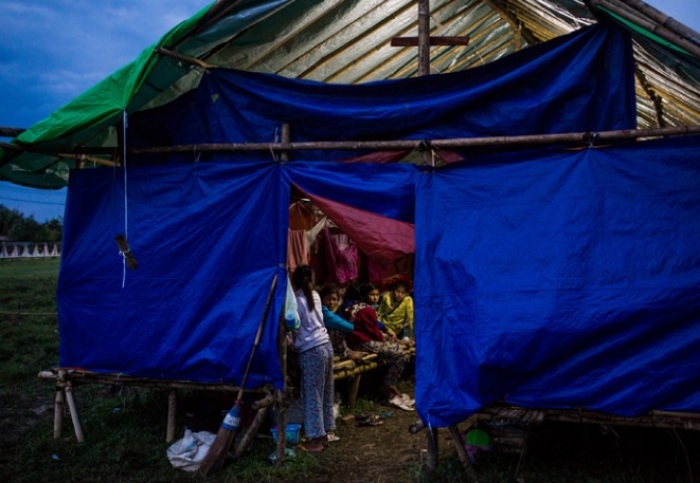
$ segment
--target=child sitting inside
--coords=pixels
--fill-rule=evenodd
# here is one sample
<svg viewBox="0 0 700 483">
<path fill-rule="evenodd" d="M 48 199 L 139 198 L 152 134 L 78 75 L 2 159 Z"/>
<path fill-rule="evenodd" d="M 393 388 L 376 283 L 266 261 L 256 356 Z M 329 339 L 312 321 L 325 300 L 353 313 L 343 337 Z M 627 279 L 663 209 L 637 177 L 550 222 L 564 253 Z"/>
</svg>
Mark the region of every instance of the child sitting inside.
<svg viewBox="0 0 700 483">
<path fill-rule="evenodd" d="M 351 333 L 354 329 L 353 324 L 336 313 L 340 303 L 339 288 L 335 285 L 331 284 L 324 287 L 320 292 L 322 304 L 323 321 L 328 331 L 333 348 L 334 354 L 342 359 L 348 358 L 356 362 L 362 359 L 365 354 L 362 352 L 350 350 L 345 340 L 346 334 Z"/>
<path fill-rule="evenodd" d="M 413 300 L 409 293 L 409 284 L 402 280 L 397 280 L 392 286 L 390 290 L 384 293 L 379 300 L 379 307 L 377 311 L 379 320 L 383 323 L 388 331 L 395 335 L 404 342 L 413 341 L 414 310 Z"/>
<path fill-rule="evenodd" d="M 396 386 L 406 363 L 406 356 L 401 345 L 397 343 L 394 336 L 382 333 L 377 322 L 377 315 L 371 304 L 377 304 L 379 292 L 375 284 L 367 283 L 360 286 L 360 296 L 350 309 L 350 319 L 354 325 L 354 330 L 346 336 L 347 343 L 352 349 L 376 354 L 388 364 L 388 370 L 380 390 L 383 395 L 391 402 L 397 398 L 401 400 L 403 396 Z"/>
</svg>

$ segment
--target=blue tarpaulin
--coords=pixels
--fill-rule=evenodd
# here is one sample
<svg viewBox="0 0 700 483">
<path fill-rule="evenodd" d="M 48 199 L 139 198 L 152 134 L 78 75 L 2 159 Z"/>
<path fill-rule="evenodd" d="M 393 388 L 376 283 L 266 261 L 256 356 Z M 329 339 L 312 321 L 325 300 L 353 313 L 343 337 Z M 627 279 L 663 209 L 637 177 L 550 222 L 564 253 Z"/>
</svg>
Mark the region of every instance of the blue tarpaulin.
<svg viewBox="0 0 700 483">
<path fill-rule="evenodd" d="M 500 401 L 528 407 L 564 408 L 579 407 L 620 415 L 638 415 L 652 409 L 700 411 L 700 360 L 695 353 L 700 340 L 700 138 L 551 153 L 535 152 L 486 157 L 421 177 L 417 189 L 415 298 L 416 302 L 416 402 L 423 419 L 441 427 L 455 424 L 483 406 Z"/>
<path fill-rule="evenodd" d="M 613 148 L 574 151 L 546 150 L 496 156 L 472 156 L 469 161 L 433 170 L 406 164 L 351 164 L 334 162 L 348 153 L 310 154 L 308 159 L 282 162 L 268 153 L 131 156 L 123 168 L 71 172 L 58 291 L 61 365 L 107 373 L 202 382 L 239 383 L 261 319 L 266 325 L 250 374 L 249 387 L 269 382 L 280 388 L 283 380 L 276 342 L 284 295 L 288 207 L 292 183 L 322 198 L 416 225 L 416 390 L 420 415 L 436 426 L 454 424 L 483 405 L 499 400 L 530 406 L 583 407 L 630 415 L 652 408 L 698 410 L 698 363 L 690 348 L 698 343 L 698 204 L 697 139 L 639 143 Z M 281 123 L 291 123 L 293 140 L 435 138 L 633 128 L 635 119 L 630 42 L 621 32 L 596 25 L 487 66 L 457 74 L 355 86 L 332 86 L 216 69 L 206 75 L 198 90 L 167 106 L 131 117 L 127 131 L 129 145 L 273 141 Z M 137 270 L 125 269 L 113 238 L 125 234 L 139 263 Z M 274 274 L 281 276 L 268 315 L 262 314 Z"/>
<path fill-rule="evenodd" d="M 462 72 L 356 85 L 342 85 L 290 79 L 272 75 L 214 68 L 202 80 L 197 90 L 164 107 L 134 116 L 130 123 L 131 145 L 157 145 L 280 141 L 281 124 L 290 124 L 292 141 L 418 139 L 431 139 L 627 129 L 636 127 L 636 107 L 634 91 L 634 71 L 631 42 L 624 30 L 595 25 L 518 52 L 496 62 Z M 325 160 L 356 156 L 355 152 L 305 151 L 304 158 Z M 247 158 L 269 160 L 270 152 L 250 153 Z"/>
<path fill-rule="evenodd" d="M 275 272 L 281 277 L 247 383 L 253 387 L 269 382 L 281 386 L 281 370 L 276 346 L 278 322 L 285 292 L 285 264 L 289 184 L 283 184 L 278 165 L 245 163 L 228 164 L 199 164 L 127 168 L 127 199 L 122 174 L 108 169 L 79 170 L 72 173 L 64 222 L 64 239 L 57 297 L 60 334 L 60 365 L 67 367 L 79 367 L 98 372 L 206 382 L 239 383 L 246 366 Z M 124 269 L 114 237 L 125 234 L 139 266 L 134 270 Z"/>
</svg>

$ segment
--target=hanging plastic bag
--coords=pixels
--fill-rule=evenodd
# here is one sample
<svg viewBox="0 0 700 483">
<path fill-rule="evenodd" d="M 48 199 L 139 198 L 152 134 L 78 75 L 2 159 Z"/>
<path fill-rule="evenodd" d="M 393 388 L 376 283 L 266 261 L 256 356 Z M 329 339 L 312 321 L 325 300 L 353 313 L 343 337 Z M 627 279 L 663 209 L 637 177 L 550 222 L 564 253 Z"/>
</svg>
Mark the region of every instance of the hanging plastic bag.
<svg viewBox="0 0 700 483">
<path fill-rule="evenodd" d="M 289 277 L 287 277 L 287 285 L 285 303 L 285 321 L 287 330 L 293 332 L 298 329 L 301 323 L 298 313 L 298 308 L 295 295 L 290 283 Z"/>
<path fill-rule="evenodd" d="M 167 456 L 173 466 L 188 472 L 193 472 L 197 471 L 202 461 L 205 457 L 216 437 L 216 434 L 205 431 L 196 432 L 186 429 L 184 437 L 171 445 L 167 450 Z"/>
</svg>

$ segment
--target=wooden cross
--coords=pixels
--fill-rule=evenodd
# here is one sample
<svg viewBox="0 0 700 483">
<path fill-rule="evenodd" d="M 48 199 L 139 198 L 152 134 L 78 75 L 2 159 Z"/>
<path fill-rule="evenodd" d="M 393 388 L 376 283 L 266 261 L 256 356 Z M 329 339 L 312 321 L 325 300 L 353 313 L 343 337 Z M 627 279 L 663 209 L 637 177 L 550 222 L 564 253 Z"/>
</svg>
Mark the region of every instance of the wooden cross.
<svg viewBox="0 0 700 483">
<path fill-rule="evenodd" d="M 430 45 L 450 45 L 455 46 L 459 45 L 466 46 L 469 42 L 469 36 L 458 37 L 444 36 L 430 37 L 430 11 L 429 0 L 418 0 L 418 37 L 396 37 L 391 39 L 391 46 L 418 46 L 419 76 L 430 74 Z"/>
</svg>

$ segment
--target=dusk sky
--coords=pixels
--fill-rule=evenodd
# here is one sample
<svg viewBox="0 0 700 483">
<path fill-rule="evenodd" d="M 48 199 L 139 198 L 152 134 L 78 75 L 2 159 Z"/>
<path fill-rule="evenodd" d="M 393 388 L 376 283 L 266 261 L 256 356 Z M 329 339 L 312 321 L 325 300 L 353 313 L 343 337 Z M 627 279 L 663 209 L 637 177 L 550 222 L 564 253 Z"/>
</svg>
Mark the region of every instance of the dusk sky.
<svg viewBox="0 0 700 483">
<path fill-rule="evenodd" d="M 135 58 L 142 51 L 180 22 L 188 18 L 211 2 L 206 0 L 25 0 L 0 0 L 0 17 L 3 22 L 0 49 L 0 126 L 27 128 L 46 117 L 52 112 Z M 51 191 L 25 188 L 6 182 L 0 182 L 0 204 L 19 211 L 41 222 L 54 218 L 62 218 L 66 189 Z M 646 2 L 695 30 L 700 32 L 700 9 L 696 0 L 648 0 Z"/>
</svg>

